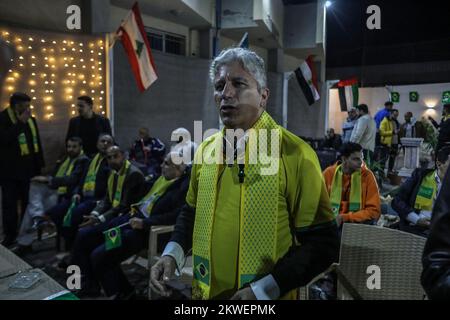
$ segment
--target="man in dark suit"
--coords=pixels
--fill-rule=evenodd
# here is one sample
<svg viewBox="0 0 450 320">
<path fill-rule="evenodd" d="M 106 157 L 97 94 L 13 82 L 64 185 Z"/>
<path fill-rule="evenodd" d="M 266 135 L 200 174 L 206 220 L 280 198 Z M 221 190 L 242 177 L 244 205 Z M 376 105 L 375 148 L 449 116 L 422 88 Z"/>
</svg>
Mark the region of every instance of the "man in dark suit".
<svg viewBox="0 0 450 320">
<path fill-rule="evenodd" d="M 82 138 L 85 153 L 91 158 L 97 151 L 97 142 L 100 134 L 112 134 L 109 120 L 93 112 L 93 101 L 91 97 L 87 96 L 80 96 L 77 100 L 77 105 L 79 116 L 75 117 L 70 120 L 66 140 L 71 137 L 76 136 Z"/>
<path fill-rule="evenodd" d="M 23 215 L 28 203 L 28 198 L 30 178 L 39 175 L 44 164 L 43 154 L 38 127 L 35 118 L 31 116 L 30 104 L 31 100 L 29 96 L 23 93 L 17 92 L 10 97 L 10 106 L 0 113 L 0 181 L 2 188 L 2 203 L 3 229 L 5 237 L 2 244 L 6 246 L 10 246 L 14 243 L 17 236 L 19 215 Z M 18 202 L 21 203 L 19 212 Z"/>
</svg>

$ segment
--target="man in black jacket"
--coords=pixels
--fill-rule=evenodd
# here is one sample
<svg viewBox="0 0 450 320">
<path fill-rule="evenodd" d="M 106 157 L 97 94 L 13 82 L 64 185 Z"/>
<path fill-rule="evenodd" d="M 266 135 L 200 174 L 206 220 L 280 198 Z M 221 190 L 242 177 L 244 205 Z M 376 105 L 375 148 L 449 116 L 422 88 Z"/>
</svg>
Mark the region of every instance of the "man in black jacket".
<svg viewBox="0 0 450 320">
<path fill-rule="evenodd" d="M 80 96 L 77 100 L 77 105 L 79 116 L 70 119 L 69 125 L 66 137 L 66 140 L 71 137 L 75 136 L 79 137 L 83 140 L 84 150 L 87 155 L 92 158 L 97 151 L 97 141 L 100 134 L 112 134 L 109 120 L 93 112 L 93 101 L 91 97 L 87 96 Z"/>
<path fill-rule="evenodd" d="M 425 245 L 422 261 L 423 265 L 423 270 L 421 278 L 422 285 L 429 299 L 450 300 L 450 170 L 448 170 L 446 175 L 443 180 L 442 187 L 435 204 L 433 211 L 429 236 Z"/>
<path fill-rule="evenodd" d="M 31 231 L 38 229 L 43 223 L 45 219 L 43 218 L 45 211 L 49 209 L 64 199 L 70 199 L 74 190 L 79 184 L 87 167 L 89 160 L 83 152 L 81 139 L 77 137 L 72 137 L 67 141 L 66 146 L 67 157 L 62 162 L 58 163 L 54 176 L 36 176 L 31 179 L 32 184 L 30 185 L 29 202 L 22 221 L 18 238 L 19 252 L 23 252 L 30 248 L 34 239 L 34 235 Z"/>
<path fill-rule="evenodd" d="M 98 152 L 90 162 L 83 174 L 79 184 L 74 188 L 72 196 L 64 199 L 60 202 L 46 211 L 44 216 L 51 219 L 61 231 L 61 233 L 65 240 L 66 249 L 70 249 L 78 230 L 78 226 L 82 223 L 84 216 L 89 214 L 95 207 L 98 201 L 104 198 L 107 192 L 107 182 L 111 170 L 106 159 L 106 152 L 109 147 L 113 146 L 114 140 L 109 134 L 103 134 L 98 138 L 97 147 Z M 68 211 L 71 214 L 67 215 Z"/>
<path fill-rule="evenodd" d="M 132 205 L 129 212 L 104 223 L 90 228 L 85 228 L 79 231 L 73 251 L 73 259 L 72 263 L 80 266 L 83 276 L 83 283 L 86 288 L 80 294 L 95 295 L 99 293 L 98 281 L 108 297 L 114 295 L 118 299 L 126 299 L 134 292 L 132 287 L 127 280 L 120 267 L 120 263 L 148 246 L 149 231 L 152 226 L 161 225 L 174 225 L 183 204 L 189 185 L 189 168 L 183 164 L 176 165 L 172 162 L 170 152 L 162 164 L 162 176 L 146 188 L 146 195 L 137 203 Z M 120 230 L 121 245 L 109 250 L 105 243 L 104 232 L 117 226 Z"/>
<path fill-rule="evenodd" d="M 39 175 L 44 165 L 43 155 L 40 137 L 38 127 L 35 118 L 31 116 L 30 103 L 31 100 L 29 96 L 23 93 L 14 93 L 10 99 L 10 106 L 0 113 L 0 183 L 2 187 L 2 202 L 3 230 L 5 237 L 2 243 L 5 246 L 11 246 L 15 241 L 18 230 L 19 215 L 22 216 L 28 203 L 28 198 L 30 178 Z M 18 203 L 21 202 L 21 213 L 18 212 Z"/>
<path fill-rule="evenodd" d="M 400 229 L 403 231 L 413 233 L 424 237 L 428 236 L 433 205 L 441 187 L 445 174 L 450 163 L 449 154 L 450 156 L 450 147 L 440 148 L 436 156 L 436 169 L 423 169 L 419 168 L 414 171 L 411 177 L 402 184 L 399 191 L 392 201 L 391 206 L 399 214 L 400 220 Z"/>
</svg>

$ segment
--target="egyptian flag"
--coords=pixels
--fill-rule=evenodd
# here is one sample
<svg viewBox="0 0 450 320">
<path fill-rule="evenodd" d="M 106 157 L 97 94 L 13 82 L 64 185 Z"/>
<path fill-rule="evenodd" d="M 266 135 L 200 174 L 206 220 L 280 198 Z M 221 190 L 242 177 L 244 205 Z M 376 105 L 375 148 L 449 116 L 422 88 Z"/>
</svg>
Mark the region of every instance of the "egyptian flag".
<svg viewBox="0 0 450 320">
<path fill-rule="evenodd" d="M 148 39 L 145 32 L 139 8 L 137 2 L 136 2 L 127 16 L 118 29 L 117 33 L 121 40 L 128 57 L 139 88 L 141 92 L 145 91 L 158 77 L 156 71 Z"/>
<path fill-rule="evenodd" d="M 319 93 L 318 92 L 317 77 L 312 60 L 313 56 L 309 56 L 295 71 L 296 78 L 302 90 L 309 105 L 313 104 L 320 99 Z"/>
<path fill-rule="evenodd" d="M 358 78 L 353 78 L 348 80 L 342 80 L 337 83 L 339 94 L 339 99 L 340 103 L 341 111 L 344 112 L 348 111 L 349 109 L 358 105 L 359 92 L 358 91 Z"/>
</svg>

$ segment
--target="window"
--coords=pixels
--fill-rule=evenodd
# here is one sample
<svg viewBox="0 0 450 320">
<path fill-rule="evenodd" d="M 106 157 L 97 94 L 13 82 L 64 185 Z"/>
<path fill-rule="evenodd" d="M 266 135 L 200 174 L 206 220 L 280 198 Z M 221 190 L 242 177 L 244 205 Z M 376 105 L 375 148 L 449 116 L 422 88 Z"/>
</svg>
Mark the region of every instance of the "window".
<svg viewBox="0 0 450 320">
<path fill-rule="evenodd" d="M 160 51 L 165 53 L 169 53 L 179 55 L 186 55 L 186 40 L 184 36 L 169 33 L 150 28 L 146 28 L 147 37 L 148 37 L 151 49 L 154 50 Z"/>
</svg>

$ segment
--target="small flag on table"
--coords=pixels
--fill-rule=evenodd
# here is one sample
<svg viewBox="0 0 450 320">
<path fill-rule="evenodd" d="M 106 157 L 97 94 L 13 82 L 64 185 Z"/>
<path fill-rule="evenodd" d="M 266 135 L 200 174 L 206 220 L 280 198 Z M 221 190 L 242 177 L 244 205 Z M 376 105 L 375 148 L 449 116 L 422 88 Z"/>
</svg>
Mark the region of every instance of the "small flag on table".
<svg viewBox="0 0 450 320">
<path fill-rule="evenodd" d="M 343 112 L 347 112 L 351 108 L 357 107 L 359 98 L 358 79 L 356 78 L 350 78 L 352 79 L 338 81 L 337 85 L 339 94 L 339 100 L 342 113 Z"/>
<path fill-rule="evenodd" d="M 105 239 L 105 246 L 106 250 L 110 250 L 121 246 L 122 245 L 121 230 L 119 225 L 118 227 L 112 228 L 108 230 L 104 231 Z"/>
<path fill-rule="evenodd" d="M 410 92 L 409 95 L 410 102 L 418 102 L 419 98 L 419 96 L 418 92 L 414 91 L 415 92 Z"/>
<path fill-rule="evenodd" d="M 395 103 L 399 103 L 400 101 L 400 94 L 397 92 L 391 92 L 391 102 Z"/>
<path fill-rule="evenodd" d="M 136 2 L 126 18 L 122 23 L 117 32 L 121 39 L 129 60 L 140 91 L 145 91 L 158 78 L 150 47 L 150 45 L 146 34 L 137 2 Z"/>
<path fill-rule="evenodd" d="M 296 76 L 298 82 L 309 105 L 313 104 L 321 98 L 318 92 L 317 76 L 315 70 L 313 60 L 313 56 L 310 55 L 294 72 Z"/>
<path fill-rule="evenodd" d="M 63 222 L 63 226 L 65 227 L 69 227 L 71 226 L 72 214 L 74 209 L 76 205 L 76 202 L 74 201 L 72 201 L 68 210 L 67 211 L 66 215 L 64 217 Z"/>
<path fill-rule="evenodd" d="M 445 104 L 449 104 L 450 102 L 450 91 L 445 91 L 444 93 L 443 91 L 442 103 Z"/>
</svg>

